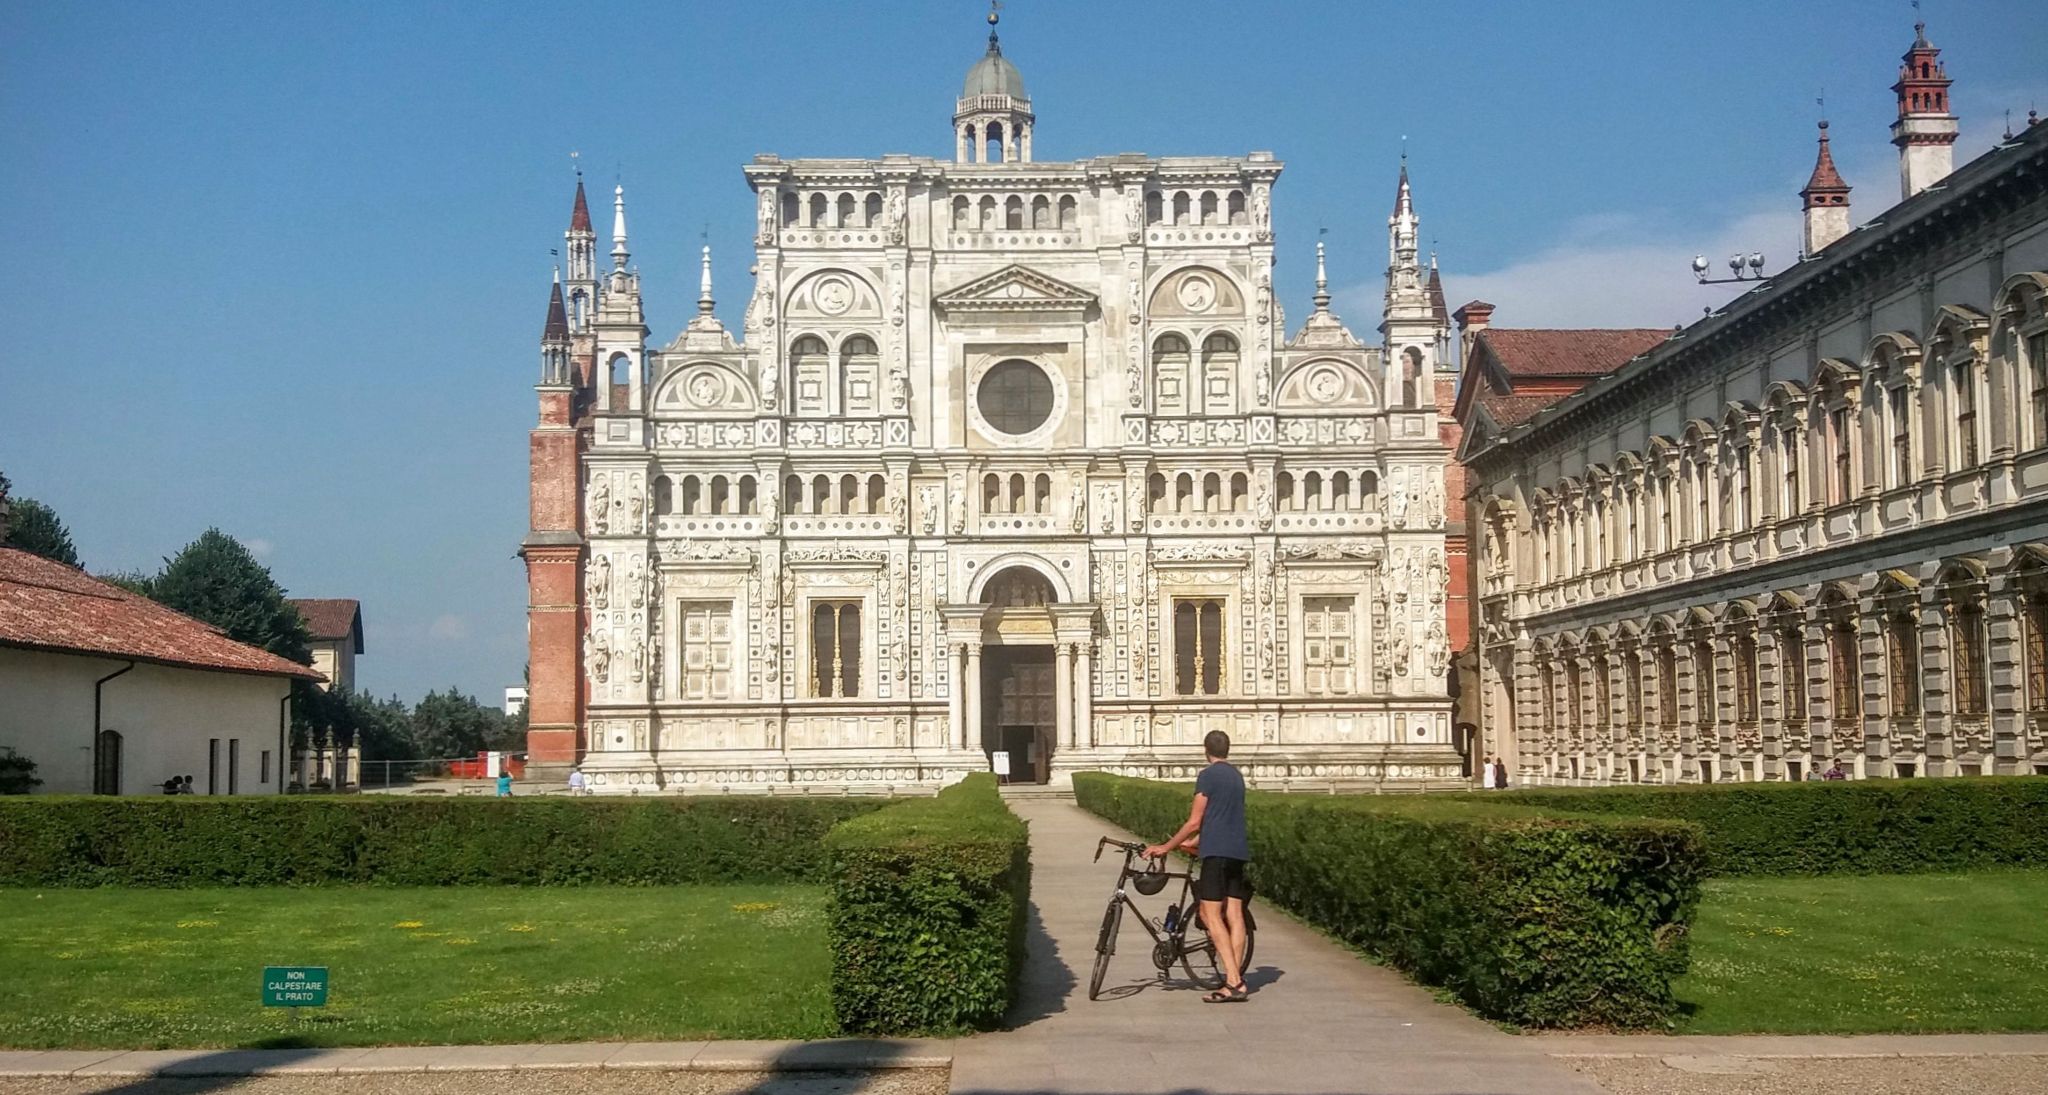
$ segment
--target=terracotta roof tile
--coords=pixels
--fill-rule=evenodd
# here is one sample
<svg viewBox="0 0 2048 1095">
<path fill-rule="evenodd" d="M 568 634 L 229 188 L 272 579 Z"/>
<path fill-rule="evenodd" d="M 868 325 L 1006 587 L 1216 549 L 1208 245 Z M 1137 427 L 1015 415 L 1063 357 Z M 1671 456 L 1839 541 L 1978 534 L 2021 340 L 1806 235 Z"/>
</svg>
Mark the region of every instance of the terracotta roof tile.
<svg viewBox="0 0 2048 1095">
<path fill-rule="evenodd" d="M 1504 428 L 1515 426 L 1527 421 L 1544 409 L 1566 396 L 1568 392 L 1537 395 L 1518 395 L 1496 392 L 1489 389 L 1480 396 L 1478 402 L 1499 427 Z"/>
<path fill-rule="evenodd" d="M 1486 328 L 1476 338 L 1488 348 L 1510 377 L 1598 377 L 1612 372 L 1628 361 L 1666 341 L 1672 333 L 1665 329 L 1519 329 Z"/>
<path fill-rule="evenodd" d="M 298 610 L 307 625 L 310 637 L 316 640 L 340 640 L 357 637 L 359 646 L 360 612 L 359 602 L 354 599 L 288 599 L 288 603 Z"/>
<path fill-rule="evenodd" d="M 325 680 L 314 670 L 229 638 L 209 625 L 64 565 L 15 549 L 0 548 L 0 645 L 119 658 L 200 669 Z"/>
</svg>

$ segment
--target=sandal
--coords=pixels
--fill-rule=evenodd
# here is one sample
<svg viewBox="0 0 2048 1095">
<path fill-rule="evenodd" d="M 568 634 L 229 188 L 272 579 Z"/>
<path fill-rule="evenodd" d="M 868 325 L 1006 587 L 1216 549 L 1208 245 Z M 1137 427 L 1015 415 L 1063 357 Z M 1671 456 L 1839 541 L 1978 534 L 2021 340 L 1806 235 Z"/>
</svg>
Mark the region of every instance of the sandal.
<svg viewBox="0 0 2048 1095">
<path fill-rule="evenodd" d="M 1241 984 L 1234 987 L 1227 987 L 1213 991 L 1203 997 L 1203 1003 L 1231 1003 L 1248 1001 L 1249 995 L 1248 986 Z"/>
</svg>

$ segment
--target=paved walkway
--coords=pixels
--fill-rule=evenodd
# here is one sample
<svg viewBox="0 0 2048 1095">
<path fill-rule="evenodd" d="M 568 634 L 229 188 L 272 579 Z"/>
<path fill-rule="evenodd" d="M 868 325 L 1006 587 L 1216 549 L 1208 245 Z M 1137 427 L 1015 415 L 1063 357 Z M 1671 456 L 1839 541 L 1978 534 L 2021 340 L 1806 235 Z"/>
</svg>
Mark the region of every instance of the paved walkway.
<svg viewBox="0 0 2048 1095">
<path fill-rule="evenodd" d="M 1068 801 L 1037 799 L 1011 803 L 1031 825 L 1034 913 L 1027 970 L 1011 1029 L 955 1041 L 951 1091 L 958 1093 L 1232 1092 L 1259 1095 L 1299 1092 L 1542 1095 L 1595 1095 L 1601 1090 L 1546 1054 L 1546 1047 L 1499 1031 L 1270 909 L 1260 919 L 1248 1003 L 1208 1006 L 1186 982 L 1159 983 L 1143 949 L 1119 950 L 1100 1001 L 1088 1001 L 1086 987 L 1101 917 L 1115 875 L 1111 862 L 1090 863 L 1097 836 L 1118 831 Z M 1170 895 L 1137 899 L 1146 909 L 1163 908 Z M 1126 938 L 1139 931 L 1126 920 Z"/>
</svg>

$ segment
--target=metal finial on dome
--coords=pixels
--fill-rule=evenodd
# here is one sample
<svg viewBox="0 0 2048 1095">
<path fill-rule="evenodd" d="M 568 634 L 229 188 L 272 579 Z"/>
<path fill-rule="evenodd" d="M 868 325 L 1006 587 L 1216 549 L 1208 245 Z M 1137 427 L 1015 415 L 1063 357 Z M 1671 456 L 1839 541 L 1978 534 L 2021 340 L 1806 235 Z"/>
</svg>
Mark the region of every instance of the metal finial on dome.
<svg viewBox="0 0 2048 1095">
<path fill-rule="evenodd" d="M 1317 312 L 1326 312 L 1331 299 L 1327 289 L 1327 278 L 1325 260 L 1325 243 L 1319 238 L 1316 245 L 1316 292 L 1313 298 Z M 1323 228 L 1318 235 L 1328 230 Z"/>
<path fill-rule="evenodd" d="M 991 0 L 989 10 L 986 19 L 991 28 L 988 51 L 992 55 L 1000 56 L 1000 49 L 996 28 L 1000 20 L 999 12 L 1001 5 L 999 0 Z"/>
</svg>

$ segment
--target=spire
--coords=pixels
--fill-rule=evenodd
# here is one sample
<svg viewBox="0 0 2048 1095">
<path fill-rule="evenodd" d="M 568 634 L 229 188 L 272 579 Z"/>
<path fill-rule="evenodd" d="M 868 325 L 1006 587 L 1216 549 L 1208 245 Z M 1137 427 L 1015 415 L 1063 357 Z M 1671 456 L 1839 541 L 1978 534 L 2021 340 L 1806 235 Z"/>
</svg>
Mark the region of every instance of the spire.
<svg viewBox="0 0 2048 1095">
<path fill-rule="evenodd" d="M 698 299 L 698 310 L 700 314 L 711 314 L 714 310 L 714 302 L 712 286 L 711 250 L 707 243 L 702 249 L 700 284 L 700 295 Z"/>
<path fill-rule="evenodd" d="M 990 28 L 986 57 L 1001 57 L 1001 52 L 996 28 L 1000 21 L 999 10 L 1000 4 L 995 0 L 991 0 L 991 8 L 986 18 Z"/>
<path fill-rule="evenodd" d="M 1317 312 L 1327 312 L 1331 297 L 1327 289 L 1327 278 L 1325 260 L 1325 244 L 1319 239 L 1316 245 L 1316 292 L 1313 298 Z"/>
<path fill-rule="evenodd" d="M 1413 216 L 1412 198 L 1407 166 L 1407 157 L 1404 149 L 1401 159 L 1396 199 L 1393 214 L 1396 218 Z"/>
<path fill-rule="evenodd" d="M 1831 155 L 1828 120 L 1822 119 L 1819 123 L 1818 149 L 1815 167 L 1806 186 L 1800 192 L 1804 204 L 1802 242 L 1802 253 L 1810 257 L 1850 232 L 1849 204 L 1850 187 L 1839 174 Z"/>
<path fill-rule="evenodd" d="M 614 244 L 612 252 L 616 268 L 623 270 L 628 257 L 626 219 L 622 185 L 615 185 L 613 239 Z"/>
<path fill-rule="evenodd" d="M 1819 131 L 1817 160 L 1811 176 L 1801 194 L 1810 209 L 1816 204 L 1816 197 L 1829 195 L 1839 192 L 1844 204 L 1850 188 L 1840 175 L 1832 158 L 1830 149 L 1829 122 L 1823 118 L 1818 124 Z"/>
<path fill-rule="evenodd" d="M 1430 258 L 1428 279 L 1426 289 L 1430 302 L 1433 316 L 1441 329 L 1447 331 L 1451 325 L 1442 283 L 1437 264 L 1437 256 L 1433 250 Z"/>
<path fill-rule="evenodd" d="M 570 228 L 571 232 L 588 232 L 593 231 L 580 169 L 578 173 Z"/>
<path fill-rule="evenodd" d="M 565 303 L 563 293 L 559 267 L 557 267 L 552 285 L 543 334 L 543 343 L 566 342 L 569 336 Z"/>
<path fill-rule="evenodd" d="M 1909 198 L 1943 180 L 1952 171 L 1952 147 L 1958 136 L 1958 121 L 1950 111 L 1949 88 L 1952 83 L 1939 59 L 1940 51 L 1927 40 L 1924 23 L 1915 23 L 1915 40 L 1903 56 L 1898 81 L 1891 87 L 1897 96 L 1898 117 L 1891 127 L 1893 144 L 1899 148 L 1902 198 Z"/>
</svg>

